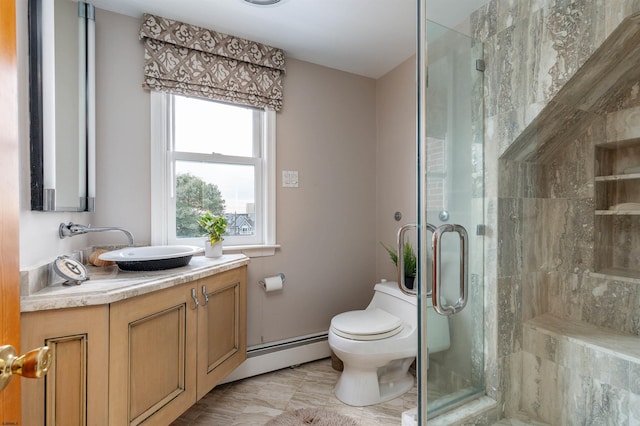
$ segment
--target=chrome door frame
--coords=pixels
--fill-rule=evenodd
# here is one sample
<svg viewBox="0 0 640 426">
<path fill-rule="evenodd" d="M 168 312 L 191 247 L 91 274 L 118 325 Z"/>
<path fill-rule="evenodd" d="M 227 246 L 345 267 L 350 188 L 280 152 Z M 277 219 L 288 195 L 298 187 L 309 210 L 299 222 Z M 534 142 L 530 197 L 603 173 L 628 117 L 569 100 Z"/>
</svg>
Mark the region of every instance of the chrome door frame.
<svg viewBox="0 0 640 426">
<path fill-rule="evenodd" d="M 418 337 L 419 348 L 417 361 L 418 405 L 418 425 L 427 425 L 427 375 L 428 371 L 427 332 L 427 317 L 426 313 L 427 301 L 427 276 L 428 248 L 430 244 L 426 227 L 427 222 L 426 195 L 423 191 L 426 187 L 426 147 L 427 133 L 426 124 L 427 120 L 426 109 L 427 67 L 427 23 L 426 0 L 417 0 L 417 27 L 416 58 L 417 68 L 416 72 L 418 93 L 417 100 L 417 184 L 418 210 L 417 214 L 418 222 L 418 252 L 419 258 L 417 275 L 419 332 Z"/>
</svg>

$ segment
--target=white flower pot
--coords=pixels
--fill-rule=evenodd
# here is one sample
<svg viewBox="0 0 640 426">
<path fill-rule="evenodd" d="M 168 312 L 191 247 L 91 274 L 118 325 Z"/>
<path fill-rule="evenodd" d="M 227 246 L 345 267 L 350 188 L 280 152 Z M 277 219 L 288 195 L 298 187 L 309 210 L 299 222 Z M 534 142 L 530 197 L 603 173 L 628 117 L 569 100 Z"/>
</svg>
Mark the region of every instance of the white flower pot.
<svg viewBox="0 0 640 426">
<path fill-rule="evenodd" d="M 206 239 L 205 244 L 205 257 L 214 258 L 218 258 L 222 256 L 223 252 L 223 245 L 222 241 L 216 242 L 216 243 L 212 245 L 210 241 Z"/>
</svg>

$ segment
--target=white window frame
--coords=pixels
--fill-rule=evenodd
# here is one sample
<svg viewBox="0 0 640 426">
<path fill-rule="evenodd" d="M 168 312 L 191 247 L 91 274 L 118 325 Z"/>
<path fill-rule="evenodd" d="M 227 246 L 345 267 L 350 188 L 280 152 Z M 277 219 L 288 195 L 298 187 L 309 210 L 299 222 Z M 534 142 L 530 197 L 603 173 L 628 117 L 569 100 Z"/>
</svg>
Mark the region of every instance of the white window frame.
<svg viewBox="0 0 640 426">
<path fill-rule="evenodd" d="M 249 240 L 238 236 L 246 243 L 239 243 L 236 238 L 225 237 L 224 252 L 242 252 L 250 256 L 274 255 L 275 249 L 279 247 L 276 243 L 276 187 L 275 156 L 276 116 L 275 111 L 267 109 L 261 112 L 262 136 L 260 141 L 253 141 L 260 144 L 259 148 L 260 156 L 256 158 L 239 157 L 216 154 L 197 154 L 175 153 L 173 147 L 173 95 L 151 90 L 151 112 L 150 116 L 151 128 L 151 147 L 150 151 L 151 169 L 151 245 L 182 244 L 203 245 L 205 237 L 189 239 L 175 237 L 175 160 L 200 160 L 205 157 L 218 163 L 254 164 L 256 173 L 255 199 L 256 209 L 256 237 Z"/>
</svg>

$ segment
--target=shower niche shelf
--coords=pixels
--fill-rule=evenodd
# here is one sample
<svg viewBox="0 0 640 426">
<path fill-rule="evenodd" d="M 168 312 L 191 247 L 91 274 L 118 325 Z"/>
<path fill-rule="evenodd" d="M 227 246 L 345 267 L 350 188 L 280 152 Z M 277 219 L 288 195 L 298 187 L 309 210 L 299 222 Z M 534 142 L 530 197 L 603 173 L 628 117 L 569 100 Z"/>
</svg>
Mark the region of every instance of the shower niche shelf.
<svg viewBox="0 0 640 426">
<path fill-rule="evenodd" d="M 595 196 L 595 269 L 597 273 L 627 278 L 640 278 L 640 138 L 601 144 L 595 147 L 595 176 L 594 180 Z"/>
</svg>

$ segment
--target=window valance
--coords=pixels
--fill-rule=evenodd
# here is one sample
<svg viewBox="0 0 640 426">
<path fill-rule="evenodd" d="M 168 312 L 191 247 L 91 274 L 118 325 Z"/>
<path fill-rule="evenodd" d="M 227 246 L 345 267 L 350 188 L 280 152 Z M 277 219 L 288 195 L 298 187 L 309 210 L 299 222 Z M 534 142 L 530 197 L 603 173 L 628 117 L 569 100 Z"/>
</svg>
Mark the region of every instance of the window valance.
<svg viewBox="0 0 640 426">
<path fill-rule="evenodd" d="M 139 36 L 145 42 L 145 83 L 151 89 L 253 106 L 262 108 L 267 107 L 278 111 L 282 108 L 283 80 L 285 69 L 285 56 L 282 50 L 248 40 L 145 13 Z"/>
</svg>

